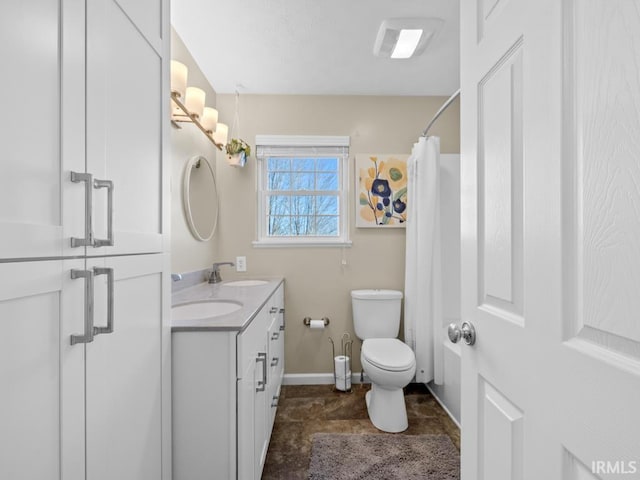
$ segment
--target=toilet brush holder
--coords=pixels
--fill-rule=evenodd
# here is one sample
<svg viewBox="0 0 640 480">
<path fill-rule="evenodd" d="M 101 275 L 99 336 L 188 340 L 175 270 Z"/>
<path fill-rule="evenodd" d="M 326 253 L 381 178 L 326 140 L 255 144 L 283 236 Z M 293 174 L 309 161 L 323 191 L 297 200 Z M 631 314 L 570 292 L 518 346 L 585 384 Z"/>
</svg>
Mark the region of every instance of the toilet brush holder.
<svg viewBox="0 0 640 480">
<path fill-rule="evenodd" d="M 352 347 L 353 341 L 348 333 L 344 333 L 341 339 L 341 354 L 336 356 L 336 347 L 335 343 L 331 337 L 328 338 L 332 346 L 332 358 L 334 366 L 334 386 L 337 391 L 351 392 L 351 367 L 350 362 L 352 351 Z"/>
</svg>

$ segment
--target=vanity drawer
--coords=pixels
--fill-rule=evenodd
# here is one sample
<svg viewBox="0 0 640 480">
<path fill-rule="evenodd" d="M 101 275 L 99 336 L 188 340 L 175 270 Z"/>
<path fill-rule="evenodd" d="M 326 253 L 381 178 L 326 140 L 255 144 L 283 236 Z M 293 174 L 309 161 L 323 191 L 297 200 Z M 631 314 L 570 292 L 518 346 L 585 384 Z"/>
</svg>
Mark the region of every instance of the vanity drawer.
<svg viewBox="0 0 640 480">
<path fill-rule="evenodd" d="M 243 374 L 252 363 L 265 361 L 267 365 L 266 369 L 260 366 L 266 373 L 269 369 L 268 344 L 264 334 L 269 324 L 270 318 L 266 312 L 262 309 L 256 316 L 246 330 L 239 334 L 237 338 L 237 362 L 238 372 L 237 370 L 238 379 L 242 378 Z"/>
</svg>

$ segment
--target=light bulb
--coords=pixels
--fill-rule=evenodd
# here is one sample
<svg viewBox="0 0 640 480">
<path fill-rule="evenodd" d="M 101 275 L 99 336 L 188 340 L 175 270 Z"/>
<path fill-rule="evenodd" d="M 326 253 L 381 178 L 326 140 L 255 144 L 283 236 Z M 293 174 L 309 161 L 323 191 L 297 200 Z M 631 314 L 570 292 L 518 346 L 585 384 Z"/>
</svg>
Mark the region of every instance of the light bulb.
<svg viewBox="0 0 640 480">
<path fill-rule="evenodd" d="M 217 144 L 226 145 L 228 138 L 228 126 L 223 123 L 217 123 L 217 127 L 216 130 L 213 134 L 213 139 Z"/>
<path fill-rule="evenodd" d="M 184 99 L 187 86 L 188 69 L 185 65 L 177 61 L 172 60 L 170 69 L 171 71 L 171 92 L 177 95 L 179 98 Z"/>
<path fill-rule="evenodd" d="M 206 94 L 202 89 L 195 87 L 188 87 L 186 90 L 185 105 L 190 114 L 194 115 L 197 118 L 203 117 L 202 116 L 205 104 L 205 100 Z"/>
<path fill-rule="evenodd" d="M 204 129 L 208 132 L 215 132 L 218 118 L 218 112 L 215 108 L 205 107 L 201 119 L 201 123 Z"/>
</svg>

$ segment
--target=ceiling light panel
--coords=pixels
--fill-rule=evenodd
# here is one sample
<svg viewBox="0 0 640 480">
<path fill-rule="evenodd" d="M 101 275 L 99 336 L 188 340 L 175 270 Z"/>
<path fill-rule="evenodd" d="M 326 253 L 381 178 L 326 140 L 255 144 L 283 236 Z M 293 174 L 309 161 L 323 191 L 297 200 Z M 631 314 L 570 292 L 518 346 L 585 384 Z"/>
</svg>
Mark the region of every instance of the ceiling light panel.
<svg viewBox="0 0 640 480">
<path fill-rule="evenodd" d="M 441 28 L 444 23 L 443 19 L 435 18 L 391 18 L 383 21 L 379 29 L 374 46 L 374 52 L 375 56 L 388 57 L 395 59 L 405 59 L 422 54 L 424 52 L 431 40 Z"/>
<path fill-rule="evenodd" d="M 424 32 L 422 29 L 403 29 L 400 30 L 396 44 L 391 54 L 391 58 L 398 59 L 410 58 L 414 53 Z"/>
</svg>

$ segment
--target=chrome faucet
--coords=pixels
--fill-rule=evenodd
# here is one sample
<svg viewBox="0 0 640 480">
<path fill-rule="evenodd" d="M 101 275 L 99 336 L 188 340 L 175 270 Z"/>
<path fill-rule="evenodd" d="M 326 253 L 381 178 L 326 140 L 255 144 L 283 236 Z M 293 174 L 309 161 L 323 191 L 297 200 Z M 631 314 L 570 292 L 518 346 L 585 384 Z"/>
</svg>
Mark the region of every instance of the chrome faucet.
<svg viewBox="0 0 640 480">
<path fill-rule="evenodd" d="M 222 280 L 219 269 L 220 266 L 225 265 L 234 266 L 236 265 L 232 262 L 215 262 L 212 266 L 212 270 L 209 277 L 208 283 L 212 284 L 221 282 Z"/>
</svg>

